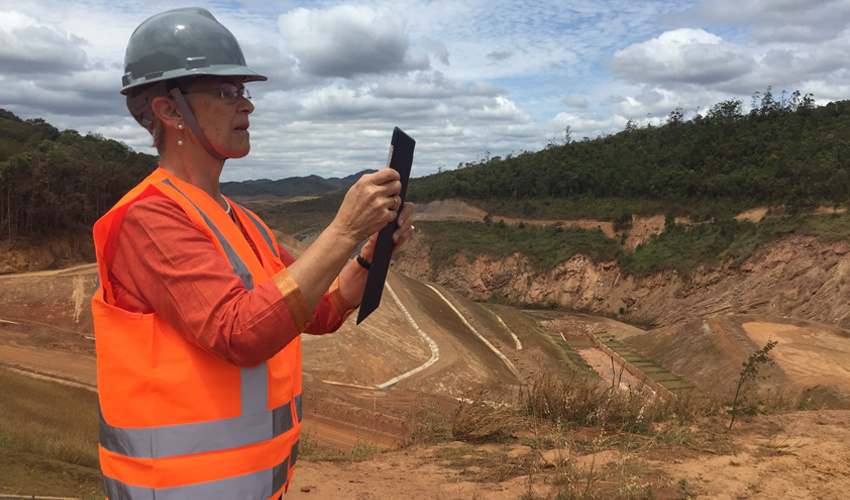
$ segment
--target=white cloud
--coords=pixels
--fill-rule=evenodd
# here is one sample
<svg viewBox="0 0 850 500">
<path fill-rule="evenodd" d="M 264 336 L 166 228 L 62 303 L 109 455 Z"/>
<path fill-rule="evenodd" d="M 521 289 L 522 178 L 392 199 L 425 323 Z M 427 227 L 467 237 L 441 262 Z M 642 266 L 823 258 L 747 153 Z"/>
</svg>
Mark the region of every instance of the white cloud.
<svg viewBox="0 0 850 500">
<path fill-rule="evenodd" d="M 573 108 L 580 109 L 584 109 L 588 107 L 588 101 L 585 97 L 576 95 L 572 95 L 567 97 L 563 99 L 563 103 L 567 106 Z"/>
<path fill-rule="evenodd" d="M 55 26 L 47 25 L 21 12 L 13 11 L 0 11 L 0 64 L 5 74 L 30 74 L 34 73 L 49 74 L 63 74 L 71 71 L 83 69 L 86 63 L 86 53 L 81 47 L 84 41 L 79 37 L 67 33 Z"/>
<path fill-rule="evenodd" d="M 307 73 L 325 77 L 349 77 L 359 74 L 373 74 L 428 69 L 429 63 L 426 55 L 412 53 L 409 49 L 409 39 L 403 19 L 387 12 L 380 12 L 366 6 L 339 5 L 326 10 L 313 10 L 299 8 L 282 15 L 279 20 L 279 26 L 288 48 L 299 61 L 301 69 Z"/>
<path fill-rule="evenodd" d="M 684 28 L 663 33 L 658 37 L 648 41 L 632 45 L 616 52 L 611 62 L 611 70 L 615 76 L 641 82 L 659 83 L 678 82 L 693 84 L 714 84 L 734 79 L 743 75 L 755 66 L 752 57 L 739 47 L 703 30 Z"/>
<path fill-rule="evenodd" d="M 845 0 L 764 0 L 708 0 L 694 9 L 694 16 L 716 23 L 747 26 L 752 36 L 758 43 L 789 43 L 798 42 L 809 43 L 822 41 L 834 38 L 846 30 L 850 21 L 850 4 Z"/>
<path fill-rule="evenodd" d="M 426 36 L 421 37 L 423 47 L 436 57 L 442 64 L 447 66 L 450 65 L 448 49 L 443 41 L 435 40 Z"/>
</svg>

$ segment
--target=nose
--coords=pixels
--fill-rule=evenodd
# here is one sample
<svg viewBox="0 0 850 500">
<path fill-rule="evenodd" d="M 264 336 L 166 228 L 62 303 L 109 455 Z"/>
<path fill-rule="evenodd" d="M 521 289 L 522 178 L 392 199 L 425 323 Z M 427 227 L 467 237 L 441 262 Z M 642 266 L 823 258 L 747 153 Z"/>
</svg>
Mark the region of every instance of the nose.
<svg viewBox="0 0 850 500">
<path fill-rule="evenodd" d="M 252 101 L 247 98 L 240 95 L 238 103 L 238 112 L 244 112 L 250 115 L 254 111 L 255 107 Z"/>
</svg>

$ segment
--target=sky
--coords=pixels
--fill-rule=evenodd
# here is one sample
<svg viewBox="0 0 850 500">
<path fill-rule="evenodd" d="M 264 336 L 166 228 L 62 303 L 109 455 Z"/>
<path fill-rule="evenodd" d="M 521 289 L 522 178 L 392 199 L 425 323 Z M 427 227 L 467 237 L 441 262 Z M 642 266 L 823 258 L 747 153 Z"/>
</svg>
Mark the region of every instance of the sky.
<svg viewBox="0 0 850 500">
<path fill-rule="evenodd" d="M 204 6 L 238 38 L 249 67 L 270 79 L 247 84 L 256 108 L 251 117 L 251 154 L 227 161 L 221 181 L 302 176 L 342 177 L 366 169 L 384 168 L 393 126 L 399 126 L 417 141 L 412 177 L 418 177 L 496 156 L 515 155 L 557 144 L 618 133 L 632 119 L 641 126 L 664 123 L 671 111 L 680 108 L 686 120 L 730 98 L 742 101 L 746 112 L 754 97 L 770 88 L 776 99 L 796 91 L 813 96 L 817 105 L 850 98 L 850 0 L 514 0 L 401 0 L 341 1 L 264 0 L 184 2 L 172 0 L 0 0 L 0 107 L 25 119 L 43 118 L 58 128 L 98 134 L 123 142 L 137 151 L 155 154 L 149 134 L 130 116 L 120 91 L 126 45 L 135 27 L 150 16 L 177 7 Z"/>
</svg>

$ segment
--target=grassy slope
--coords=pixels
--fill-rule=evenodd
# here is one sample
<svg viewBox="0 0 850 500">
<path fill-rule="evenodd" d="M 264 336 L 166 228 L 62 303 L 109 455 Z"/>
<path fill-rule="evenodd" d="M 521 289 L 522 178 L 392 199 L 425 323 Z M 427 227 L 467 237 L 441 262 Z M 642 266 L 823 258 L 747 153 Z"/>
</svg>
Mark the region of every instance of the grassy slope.
<svg viewBox="0 0 850 500">
<path fill-rule="evenodd" d="M 35 379 L 0 368 L 0 386 L 3 394 L 0 406 L 0 469 L 2 473 L 2 493 L 47 496 L 74 496 L 84 498 L 103 498 L 97 446 L 98 438 L 98 414 L 97 395 L 88 390 L 65 386 L 58 383 Z"/>
</svg>

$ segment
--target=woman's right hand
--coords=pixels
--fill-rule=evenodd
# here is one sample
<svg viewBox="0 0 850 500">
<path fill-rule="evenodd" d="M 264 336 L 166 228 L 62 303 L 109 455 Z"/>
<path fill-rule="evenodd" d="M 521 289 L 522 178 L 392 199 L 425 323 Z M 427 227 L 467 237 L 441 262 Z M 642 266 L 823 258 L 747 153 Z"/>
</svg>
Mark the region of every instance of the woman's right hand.
<svg viewBox="0 0 850 500">
<path fill-rule="evenodd" d="M 355 246 L 396 218 L 399 200 L 397 197 L 401 190 L 400 174 L 389 167 L 374 173 L 363 175 L 347 192 L 338 212 L 331 225 L 341 236 L 349 239 Z"/>
</svg>

